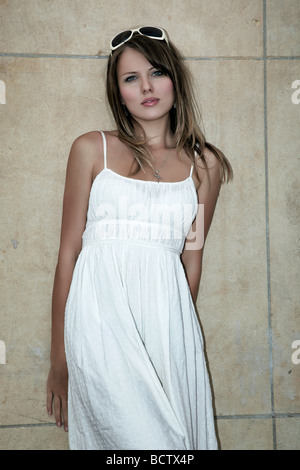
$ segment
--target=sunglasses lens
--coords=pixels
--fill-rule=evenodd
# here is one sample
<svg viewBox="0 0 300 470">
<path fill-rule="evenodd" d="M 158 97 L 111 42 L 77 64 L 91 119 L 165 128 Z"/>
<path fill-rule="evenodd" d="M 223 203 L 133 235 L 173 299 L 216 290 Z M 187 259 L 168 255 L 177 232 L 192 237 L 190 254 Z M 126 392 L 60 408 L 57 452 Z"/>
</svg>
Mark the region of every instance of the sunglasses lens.
<svg viewBox="0 0 300 470">
<path fill-rule="evenodd" d="M 130 38 L 131 34 L 132 34 L 130 30 L 125 30 L 127 31 L 124 31 L 115 36 L 112 41 L 111 44 L 113 48 L 118 46 L 124 42 L 125 42 Z"/>
<path fill-rule="evenodd" d="M 141 27 L 139 30 L 141 34 L 142 34 L 149 37 L 156 38 L 162 38 L 163 36 L 163 32 L 161 29 L 154 27 Z"/>
</svg>

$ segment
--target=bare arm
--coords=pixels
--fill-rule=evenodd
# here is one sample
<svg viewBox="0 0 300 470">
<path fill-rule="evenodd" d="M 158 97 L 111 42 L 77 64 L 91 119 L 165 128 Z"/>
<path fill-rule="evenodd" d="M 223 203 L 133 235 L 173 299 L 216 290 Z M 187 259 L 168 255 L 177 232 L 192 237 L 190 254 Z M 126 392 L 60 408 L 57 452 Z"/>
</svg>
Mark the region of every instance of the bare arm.
<svg viewBox="0 0 300 470">
<path fill-rule="evenodd" d="M 77 139 L 73 144 L 70 153 L 67 168 L 64 196 L 60 246 L 54 281 L 52 300 L 52 317 L 51 350 L 50 359 L 51 365 L 47 383 L 47 410 L 50 416 L 54 412 L 57 425 L 61 426 L 63 420 L 65 431 L 68 427 L 67 408 L 67 391 L 68 377 L 64 344 L 64 316 L 66 303 L 76 261 L 81 249 L 81 239 L 85 226 L 89 197 L 92 181 L 93 167 L 95 160 L 95 147 L 94 143 L 95 137 L 91 134 L 87 134 Z"/>
<path fill-rule="evenodd" d="M 191 292 L 194 304 L 196 304 L 202 269 L 202 260 L 205 241 L 211 224 L 219 193 L 221 183 L 219 163 L 213 153 L 205 148 L 205 155 L 209 170 L 209 179 L 205 170 L 196 165 L 195 167 L 201 184 L 197 192 L 198 200 L 198 204 L 204 208 L 204 215 L 199 206 L 198 214 L 191 228 L 192 234 L 196 234 L 197 239 L 197 243 L 187 240 L 181 257 Z M 202 230 L 198 229 L 203 226 L 203 236 L 199 245 L 199 234 Z"/>
</svg>

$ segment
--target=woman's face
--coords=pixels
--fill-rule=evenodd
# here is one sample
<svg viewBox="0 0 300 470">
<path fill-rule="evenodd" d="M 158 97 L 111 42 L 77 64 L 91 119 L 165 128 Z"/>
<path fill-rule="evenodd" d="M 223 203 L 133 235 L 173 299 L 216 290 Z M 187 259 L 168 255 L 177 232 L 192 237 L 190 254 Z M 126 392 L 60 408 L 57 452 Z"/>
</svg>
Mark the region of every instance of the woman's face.
<svg viewBox="0 0 300 470">
<path fill-rule="evenodd" d="M 156 120 L 169 117 L 169 112 L 174 104 L 175 96 L 173 84 L 169 76 L 165 75 L 159 70 L 153 67 L 142 54 L 127 46 L 119 58 L 117 69 L 118 83 L 122 101 L 125 105 L 132 116 L 139 122 Z"/>
</svg>

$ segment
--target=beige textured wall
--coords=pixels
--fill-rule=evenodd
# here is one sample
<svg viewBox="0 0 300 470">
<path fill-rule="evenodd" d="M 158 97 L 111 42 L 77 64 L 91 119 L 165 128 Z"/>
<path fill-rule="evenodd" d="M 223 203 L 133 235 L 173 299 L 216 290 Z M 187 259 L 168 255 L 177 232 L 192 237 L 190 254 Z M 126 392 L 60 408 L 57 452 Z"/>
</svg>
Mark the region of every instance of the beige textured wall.
<svg viewBox="0 0 300 470">
<path fill-rule="evenodd" d="M 221 449 L 300 449 L 300 365 L 292 362 L 292 342 L 300 339 L 299 298 L 299 127 L 300 96 L 292 87 L 293 81 L 300 80 L 299 49 L 300 0 L 111 0 L 0 0 L 0 78 L 6 89 L 6 105 L 0 100 L 1 130 L 1 233 L 0 237 L 1 287 L 0 339 L 6 344 L 6 364 L 0 364 L 0 449 L 68 449 L 67 436 L 48 419 L 45 407 L 45 385 L 48 369 L 51 291 L 58 247 L 65 168 L 70 145 L 77 136 L 87 131 L 112 128 L 105 101 L 103 80 L 110 37 L 122 29 L 137 24 L 159 24 L 166 28 L 185 56 L 194 74 L 208 139 L 224 150 L 231 161 L 235 172 L 234 182 L 223 189 L 206 247 L 203 276 L 198 303 L 205 334 L 209 367 L 212 377 L 217 428 Z"/>
</svg>

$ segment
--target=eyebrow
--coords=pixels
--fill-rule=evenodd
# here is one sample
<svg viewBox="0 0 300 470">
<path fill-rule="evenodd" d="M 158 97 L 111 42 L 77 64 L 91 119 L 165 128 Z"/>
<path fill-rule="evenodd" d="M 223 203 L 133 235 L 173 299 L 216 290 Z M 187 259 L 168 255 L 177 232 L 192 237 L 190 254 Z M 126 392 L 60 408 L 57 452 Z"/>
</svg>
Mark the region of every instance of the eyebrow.
<svg viewBox="0 0 300 470">
<path fill-rule="evenodd" d="M 125 73 L 120 76 L 123 76 L 129 74 L 134 74 L 138 73 L 135 71 L 131 71 L 133 72 L 125 72 Z"/>
<path fill-rule="evenodd" d="M 126 72 L 121 75 L 122 76 L 130 74 L 136 74 L 139 72 L 135 71 L 130 71 L 132 72 Z M 150 71 L 156 68 L 156 67 L 153 66 L 148 69 Z"/>
</svg>

